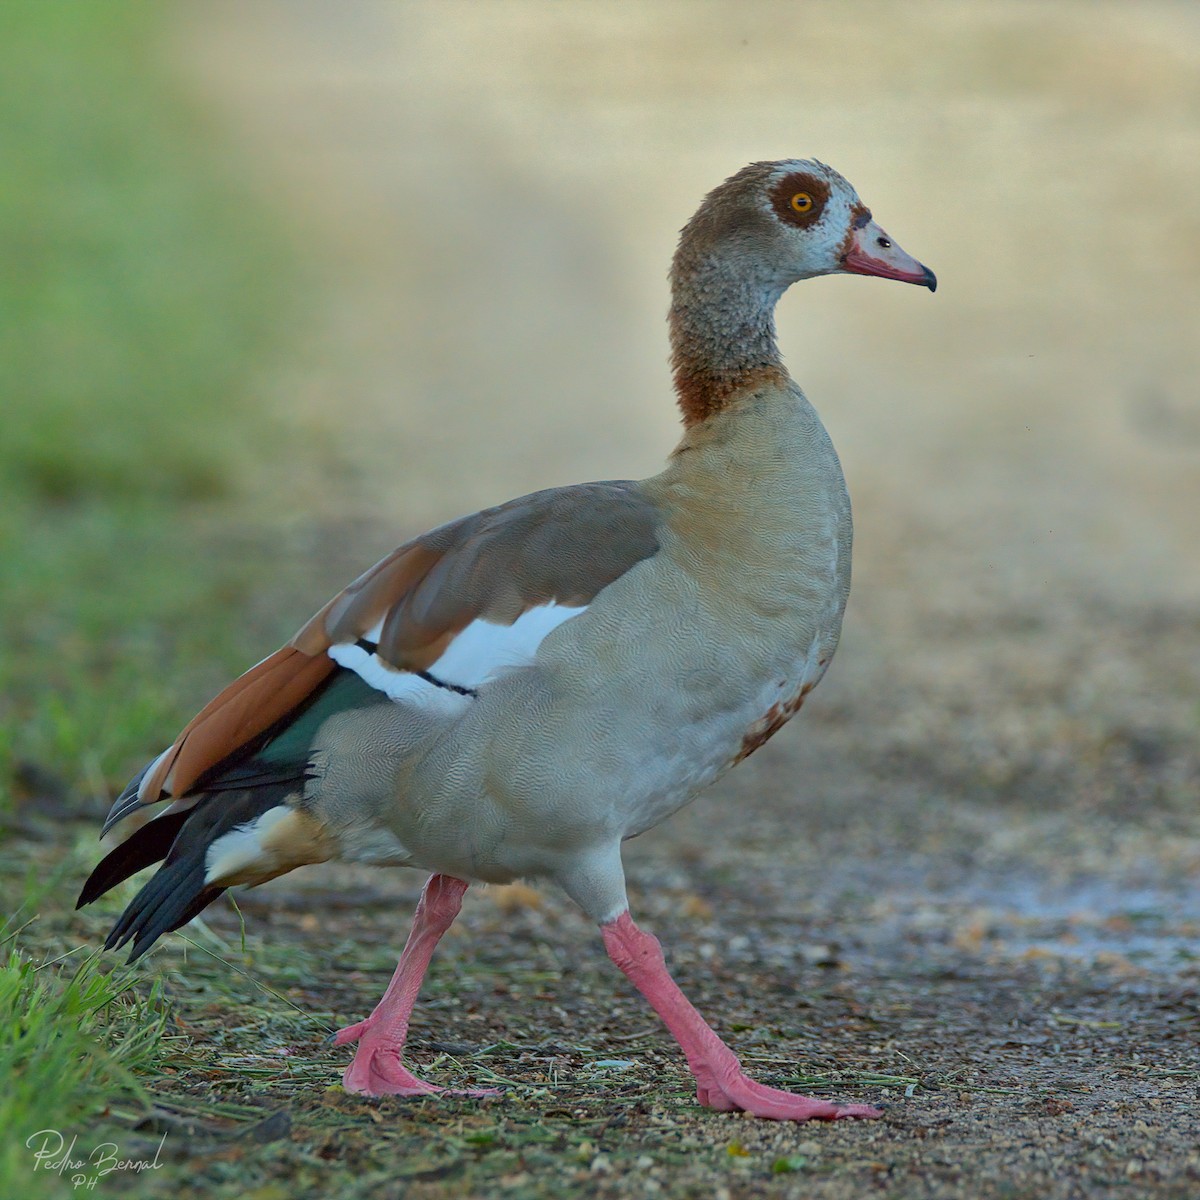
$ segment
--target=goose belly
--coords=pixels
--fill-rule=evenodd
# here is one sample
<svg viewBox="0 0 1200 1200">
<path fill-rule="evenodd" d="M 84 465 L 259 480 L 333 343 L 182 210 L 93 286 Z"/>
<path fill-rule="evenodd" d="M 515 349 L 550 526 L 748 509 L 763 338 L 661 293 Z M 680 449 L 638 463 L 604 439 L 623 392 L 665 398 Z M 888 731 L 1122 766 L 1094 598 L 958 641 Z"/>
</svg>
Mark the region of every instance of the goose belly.
<svg viewBox="0 0 1200 1200">
<path fill-rule="evenodd" d="M 663 821 L 769 739 L 795 713 L 823 675 L 837 639 L 817 635 L 801 653 L 779 654 L 766 670 L 743 679 L 739 702 L 732 699 L 726 674 L 722 703 L 712 703 L 709 685 L 694 677 L 682 684 L 682 701 L 673 714 L 676 723 L 670 732 L 662 732 L 659 756 L 648 756 L 640 790 L 641 796 L 627 808 L 624 837 L 636 836 Z M 689 683 L 696 686 L 690 704 L 685 701 Z"/>
<path fill-rule="evenodd" d="M 640 608 L 635 597 L 616 614 L 597 607 L 575 622 L 576 637 L 562 642 L 559 662 L 548 655 L 541 678 L 549 698 L 542 710 L 550 714 L 533 738 L 521 740 L 524 762 L 510 757 L 499 774 L 531 781 L 521 792 L 531 799 L 538 794 L 570 807 L 573 795 L 590 798 L 582 810 L 610 836 L 632 837 L 660 823 L 780 729 L 824 674 L 840 634 L 844 592 L 836 578 L 817 582 L 794 598 L 782 585 L 775 593 L 785 599 L 758 609 L 733 602 L 742 620 L 730 622 L 730 604 L 714 604 L 686 578 L 647 568 L 658 603 Z M 537 711 L 536 699 L 524 711 Z"/>
</svg>

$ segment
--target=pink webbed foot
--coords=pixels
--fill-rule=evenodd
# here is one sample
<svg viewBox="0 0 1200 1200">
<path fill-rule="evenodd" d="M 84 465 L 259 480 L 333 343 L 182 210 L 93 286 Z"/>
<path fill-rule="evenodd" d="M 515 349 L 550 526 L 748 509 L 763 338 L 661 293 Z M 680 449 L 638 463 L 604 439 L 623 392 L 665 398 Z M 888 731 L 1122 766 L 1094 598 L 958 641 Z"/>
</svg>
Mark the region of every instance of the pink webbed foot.
<svg viewBox="0 0 1200 1200">
<path fill-rule="evenodd" d="M 688 1001 L 668 973 L 658 940 L 638 928 L 627 911 L 600 927 L 610 957 L 648 1001 L 678 1041 L 697 1082 L 697 1098 L 701 1105 L 720 1111 L 744 1111 L 760 1118 L 797 1121 L 879 1117 L 883 1112 L 869 1105 L 835 1105 L 829 1102 L 764 1086 L 746 1077 L 737 1058 Z"/>
<path fill-rule="evenodd" d="M 377 1096 L 451 1094 L 480 1097 L 500 1094 L 495 1089 L 471 1090 L 446 1089 L 417 1078 L 403 1066 L 401 1059 L 413 1006 L 436 944 L 457 916 L 468 883 L 449 875 L 433 874 L 425 885 L 409 938 L 388 988 L 373 1013 L 367 1019 L 339 1030 L 330 1041 L 336 1046 L 359 1043 L 354 1059 L 344 1072 L 343 1085 L 348 1092 Z"/>
<path fill-rule="evenodd" d="M 760 1118 L 801 1122 L 809 1120 L 834 1120 L 850 1118 L 870 1119 L 882 1116 L 882 1110 L 866 1104 L 838 1105 L 816 1098 L 788 1092 L 760 1084 L 749 1078 L 739 1069 L 724 1072 L 719 1084 L 713 1072 L 702 1071 L 697 1084 L 697 1098 L 701 1105 L 720 1111 L 744 1111 Z"/>
<path fill-rule="evenodd" d="M 354 1058 L 343 1074 L 343 1086 L 347 1092 L 376 1096 L 389 1095 L 412 1096 L 439 1094 L 483 1097 L 500 1095 L 497 1089 L 466 1090 L 443 1088 L 416 1077 L 401 1062 L 402 1045 L 375 1029 L 369 1018 L 338 1031 L 333 1038 L 333 1045 L 344 1045 L 358 1041 L 358 1046 Z"/>
</svg>

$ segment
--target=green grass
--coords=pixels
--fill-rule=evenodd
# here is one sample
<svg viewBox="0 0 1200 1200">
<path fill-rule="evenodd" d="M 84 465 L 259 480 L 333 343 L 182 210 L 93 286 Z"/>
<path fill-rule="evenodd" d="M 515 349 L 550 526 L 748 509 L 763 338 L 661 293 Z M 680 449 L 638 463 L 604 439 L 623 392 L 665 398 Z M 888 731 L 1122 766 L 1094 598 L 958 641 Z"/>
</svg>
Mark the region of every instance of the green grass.
<svg viewBox="0 0 1200 1200">
<path fill-rule="evenodd" d="M 156 36 L 171 8 L 157 3 L 26 2 L 0 5 L 0 260 L 0 355 L 4 379 L 0 422 L 0 813 L 21 799 L 31 773 L 94 796 L 131 769 L 165 737 L 207 686 L 258 655 L 227 615 L 248 586 L 248 569 L 205 539 L 203 508 L 239 492 L 239 480 L 253 478 L 254 453 L 285 437 L 255 395 L 258 372 L 282 332 L 293 263 L 270 215 L 238 184 L 232 164 L 156 62 Z"/>
<path fill-rule="evenodd" d="M 178 1049 L 159 986 L 91 952 L 111 904 L 99 916 L 71 914 L 70 904 L 97 853 L 94 825 L 67 825 L 73 817 L 100 817 L 114 789 L 173 733 L 192 707 L 258 656 L 274 628 L 239 626 L 263 572 L 265 533 L 230 535 L 229 499 L 247 500 L 254 455 L 289 438 L 261 401 L 261 375 L 281 348 L 296 277 L 291 250 L 274 217 L 238 179 L 238 168 L 161 66 L 158 40 L 171 6 L 158 3 L 16 0 L 0 6 L 0 261 L 0 658 L 0 879 L 6 904 L 0 923 L 0 1196 L 60 1196 L 72 1191 L 69 1178 L 34 1171 L 27 1136 L 51 1128 L 93 1144 L 115 1125 L 122 1151 L 140 1153 L 147 1138 L 128 1128 L 152 1103 L 147 1089 Z"/>
<path fill-rule="evenodd" d="M 140 995 L 132 973 L 104 971 L 95 952 L 86 957 L 72 956 L 66 963 L 38 962 L 14 947 L 0 964 L 0 1076 L 6 1083 L 0 1094 L 0 1129 L 8 1133 L 0 1145 L 0 1184 L 5 1195 L 46 1196 L 61 1194 L 63 1181 L 49 1170 L 34 1170 L 34 1149 L 54 1150 L 60 1139 L 88 1130 L 77 1158 L 85 1158 L 101 1139 L 94 1135 L 97 1120 L 123 1108 L 138 1114 L 150 1105 L 141 1074 L 155 1070 L 168 1017 L 157 986 Z"/>
<path fill-rule="evenodd" d="M 5 129 L 5 152 L 0 157 L 0 310 L 0 352 L 5 364 L 5 436 L 0 446 L 0 485 L 38 501 L 184 500 L 226 495 L 247 434 L 246 371 L 271 328 L 280 296 L 281 247 L 259 206 L 247 201 L 216 152 L 203 153 L 205 130 L 155 67 L 152 36 L 166 5 L 56 1 L 53 5 L 22 1 L 0 7 L 0 125 Z"/>
</svg>

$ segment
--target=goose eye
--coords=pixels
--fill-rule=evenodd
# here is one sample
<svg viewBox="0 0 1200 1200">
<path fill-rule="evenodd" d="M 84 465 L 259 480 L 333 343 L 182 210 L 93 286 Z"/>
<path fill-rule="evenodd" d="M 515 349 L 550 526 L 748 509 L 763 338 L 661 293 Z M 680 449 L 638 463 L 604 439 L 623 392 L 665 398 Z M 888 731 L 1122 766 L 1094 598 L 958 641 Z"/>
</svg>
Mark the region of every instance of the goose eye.
<svg viewBox="0 0 1200 1200">
<path fill-rule="evenodd" d="M 812 211 L 814 205 L 814 201 L 812 195 L 806 192 L 797 192 L 791 197 L 790 204 L 791 208 L 796 212 L 800 214 L 806 214 Z"/>
</svg>

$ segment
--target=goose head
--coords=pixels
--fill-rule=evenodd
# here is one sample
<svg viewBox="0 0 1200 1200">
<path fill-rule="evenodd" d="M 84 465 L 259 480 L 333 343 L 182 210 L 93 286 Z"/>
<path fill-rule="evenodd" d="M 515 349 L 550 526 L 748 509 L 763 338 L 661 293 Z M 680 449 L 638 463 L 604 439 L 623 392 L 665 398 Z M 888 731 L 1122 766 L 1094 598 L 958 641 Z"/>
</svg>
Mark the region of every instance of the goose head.
<svg viewBox="0 0 1200 1200">
<path fill-rule="evenodd" d="M 683 232 L 676 261 L 676 278 L 683 271 L 736 276 L 778 297 L 792 282 L 821 275 L 845 273 L 877 276 L 937 289 L 935 274 L 906 252 L 881 228 L 849 182 L 841 174 L 817 160 L 791 159 L 750 164 L 711 191 Z"/>
</svg>

